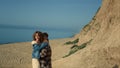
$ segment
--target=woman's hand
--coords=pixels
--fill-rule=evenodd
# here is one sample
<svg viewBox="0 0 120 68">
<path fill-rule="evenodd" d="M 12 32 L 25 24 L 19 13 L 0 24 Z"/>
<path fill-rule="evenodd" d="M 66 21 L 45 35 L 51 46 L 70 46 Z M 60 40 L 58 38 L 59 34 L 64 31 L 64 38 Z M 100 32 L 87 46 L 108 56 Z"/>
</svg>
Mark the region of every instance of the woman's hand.
<svg viewBox="0 0 120 68">
<path fill-rule="evenodd" d="M 32 41 L 31 44 L 36 44 L 37 42 L 36 41 Z"/>
</svg>

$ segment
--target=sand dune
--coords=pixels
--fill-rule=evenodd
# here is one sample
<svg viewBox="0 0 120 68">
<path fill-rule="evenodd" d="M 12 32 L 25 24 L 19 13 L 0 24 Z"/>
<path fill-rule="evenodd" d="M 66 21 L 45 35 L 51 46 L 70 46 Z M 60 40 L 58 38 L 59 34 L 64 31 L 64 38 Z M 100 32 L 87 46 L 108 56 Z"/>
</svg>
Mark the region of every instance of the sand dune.
<svg viewBox="0 0 120 68">
<path fill-rule="evenodd" d="M 63 58 L 52 63 L 54 64 L 53 67 L 56 68 L 120 68 L 120 0 L 101 0 L 103 1 L 101 6 L 98 11 L 89 24 L 88 24 L 82 29 L 80 33 L 75 36 L 76 39 L 76 37 L 80 39 L 78 43 L 79 46 L 84 43 L 89 42 L 87 41 L 92 40 L 90 44 L 85 47 L 85 48 L 70 56 L 65 58 Z M 56 63 L 58 64 L 55 64 Z"/>
</svg>

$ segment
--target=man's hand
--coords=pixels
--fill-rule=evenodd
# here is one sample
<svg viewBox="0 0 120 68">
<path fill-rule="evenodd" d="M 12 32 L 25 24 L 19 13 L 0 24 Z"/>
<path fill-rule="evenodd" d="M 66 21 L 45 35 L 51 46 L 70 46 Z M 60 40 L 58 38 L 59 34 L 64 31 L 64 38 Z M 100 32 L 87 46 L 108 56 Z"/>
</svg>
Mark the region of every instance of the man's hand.
<svg viewBox="0 0 120 68">
<path fill-rule="evenodd" d="M 48 40 L 44 40 L 43 42 L 48 42 Z"/>
</svg>

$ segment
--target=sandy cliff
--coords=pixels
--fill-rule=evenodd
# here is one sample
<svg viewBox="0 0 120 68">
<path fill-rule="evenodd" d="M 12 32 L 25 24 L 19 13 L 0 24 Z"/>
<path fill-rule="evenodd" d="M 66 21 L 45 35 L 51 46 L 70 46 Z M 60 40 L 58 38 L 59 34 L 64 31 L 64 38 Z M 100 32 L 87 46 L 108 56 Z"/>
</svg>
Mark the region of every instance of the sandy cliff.
<svg viewBox="0 0 120 68">
<path fill-rule="evenodd" d="M 79 41 L 78 45 L 80 46 L 81 44 L 90 41 L 88 40 L 92 40 L 90 44 L 87 45 L 87 47 L 70 56 L 63 59 L 63 58 L 59 60 L 54 62 L 54 63 L 58 63 L 53 66 L 56 68 L 119 68 L 120 66 L 120 0 L 103 0 L 102 4 L 98 11 L 89 24 L 86 25 L 77 36 L 79 37 Z"/>
</svg>

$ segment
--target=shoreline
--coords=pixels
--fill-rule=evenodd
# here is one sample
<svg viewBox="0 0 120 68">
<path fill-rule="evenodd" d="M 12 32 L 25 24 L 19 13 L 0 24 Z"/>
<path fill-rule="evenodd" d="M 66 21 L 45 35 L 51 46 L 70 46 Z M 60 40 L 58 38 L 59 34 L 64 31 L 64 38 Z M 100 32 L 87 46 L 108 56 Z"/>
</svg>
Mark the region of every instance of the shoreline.
<svg viewBox="0 0 120 68">
<path fill-rule="evenodd" d="M 27 42 L 31 42 L 33 40 L 29 41 L 24 41 L 16 42 L 12 42 L 0 43 L 0 45 L 9 44 L 20 43 Z M 63 38 L 59 38 L 49 39 L 52 40 L 57 40 L 62 39 L 71 38 L 73 37 L 67 37 Z"/>
</svg>

